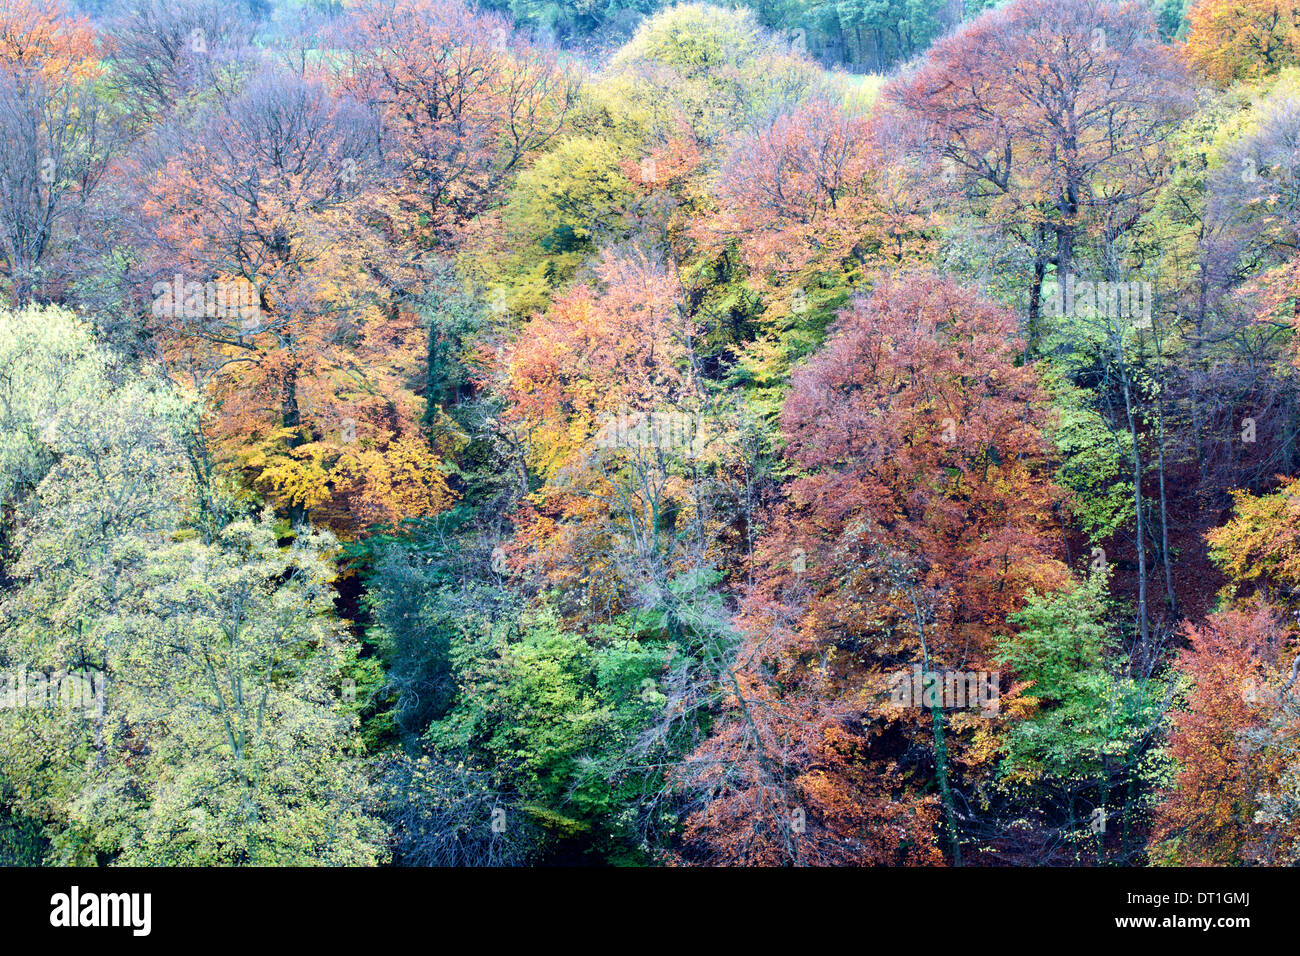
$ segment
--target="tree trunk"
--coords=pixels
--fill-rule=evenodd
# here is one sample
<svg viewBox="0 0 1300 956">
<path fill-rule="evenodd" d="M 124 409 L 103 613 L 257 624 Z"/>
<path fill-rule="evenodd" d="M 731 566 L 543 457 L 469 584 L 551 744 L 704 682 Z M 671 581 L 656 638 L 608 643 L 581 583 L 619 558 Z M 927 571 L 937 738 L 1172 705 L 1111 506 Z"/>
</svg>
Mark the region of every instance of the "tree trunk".
<svg viewBox="0 0 1300 956">
<path fill-rule="evenodd" d="M 288 439 L 288 448 L 294 448 L 303 444 L 303 437 L 296 431 L 302 422 L 296 392 L 296 371 L 290 370 L 283 380 L 281 402 L 282 419 L 284 427 L 296 430 Z M 307 509 L 299 504 L 295 503 L 289 506 L 289 518 L 291 525 L 296 527 L 305 523 L 308 519 Z"/>
<path fill-rule="evenodd" d="M 1145 552 L 1145 537 L 1142 506 L 1142 470 L 1138 437 L 1133 407 L 1131 385 L 1127 368 L 1122 366 L 1123 388 L 1128 425 L 1133 447 L 1133 480 L 1136 524 L 1135 535 L 1137 550 L 1139 584 L 1138 605 L 1138 618 L 1142 645 L 1145 650 L 1149 645 L 1149 627 L 1147 603 L 1147 574 Z"/>
</svg>

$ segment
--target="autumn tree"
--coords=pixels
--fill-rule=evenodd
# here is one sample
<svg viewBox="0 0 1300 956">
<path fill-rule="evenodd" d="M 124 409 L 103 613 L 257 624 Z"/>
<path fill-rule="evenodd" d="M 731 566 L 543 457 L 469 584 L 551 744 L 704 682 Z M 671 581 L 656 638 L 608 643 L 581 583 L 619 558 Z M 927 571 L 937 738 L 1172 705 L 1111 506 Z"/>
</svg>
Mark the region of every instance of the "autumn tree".
<svg viewBox="0 0 1300 956">
<path fill-rule="evenodd" d="M 106 28 L 111 41 L 112 85 L 117 94 L 130 104 L 130 118 L 139 129 L 161 119 L 186 100 L 192 109 L 215 88 L 232 86 L 245 60 L 251 60 L 248 44 L 253 28 L 231 5 L 207 0 L 182 0 L 178 2 L 146 0 L 119 13 Z"/>
<path fill-rule="evenodd" d="M 1253 746 L 1249 737 L 1260 734 L 1274 709 L 1285 705 L 1280 692 L 1284 680 L 1277 672 L 1277 659 L 1286 637 L 1275 610 L 1262 602 L 1252 608 L 1223 610 L 1209 617 L 1203 624 L 1187 624 L 1184 632 L 1190 646 L 1179 655 L 1176 666 L 1186 683 L 1186 700 L 1170 716 L 1170 752 L 1177 765 L 1172 784 L 1157 812 L 1152 858 L 1184 865 L 1229 865 L 1247 862 L 1258 849 L 1265 832 L 1257 817 L 1264 794 L 1276 787 L 1283 760 L 1278 749 Z M 1295 817 L 1284 825 L 1295 835 Z"/>
<path fill-rule="evenodd" d="M 414 262 L 384 239 L 385 206 L 369 192 L 381 176 L 376 117 L 358 103 L 333 98 L 323 85 L 294 75 L 262 73 L 235 98 L 221 101 L 186 127 L 193 142 L 177 149 L 161 136 L 143 156 L 137 178 L 152 275 L 150 312 L 173 369 L 212 397 L 211 437 L 218 459 L 245 472 L 253 489 L 278 505 L 349 530 L 437 512 L 450 498 L 442 467 L 418 431 L 423 405 L 413 391 L 426 339 L 402 297 L 420 276 Z"/>
<path fill-rule="evenodd" d="M 1207 536 L 1211 555 L 1230 580 L 1222 595 L 1231 603 L 1199 624 L 1185 625 L 1189 647 L 1180 654 L 1175 666 L 1185 685 L 1183 705 L 1172 714 L 1169 749 L 1178 767 L 1159 811 L 1152 856 L 1181 864 L 1216 865 L 1295 860 L 1300 814 L 1284 793 L 1298 772 L 1291 746 L 1300 712 L 1294 697 L 1297 661 L 1293 630 L 1284 619 L 1296 606 L 1297 565 L 1295 541 L 1296 479 L 1288 479 L 1275 493 L 1259 496 L 1237 491 L 1232 518 Z"/>
<path fill-rule="evenodd" d="M 899 263 L 917 255 L 916 206 L 890 204 L 887 158 L 870 123 L 826 99 L 816 98 L 772 119 L 771 123 L 739 141 L 724 163 L 719 196 L 719 221 L 710 228 L 738 237 L 747 263 L 756 273 L 797 274 L 811 266 L 852 268 L 851 259 L 859 269 L 866 263 Z"/>
<path fill-rule="evenodd" d="M 95 396 L 104 385 L 106 362 L 85 325 L 62 309 L 32 307 L 18 313 L 8 313 L 0 331 L 0 420 L 4 438 L 0 446 L 0 506 L 11 508 L 42 479 L 55 460 L 46 439 L 76 397 Z"/>
<path fill-rule="evenodd" d="M 50 80 L 66 77 L 86 78 L 98 72 L 94 31 L 84 17 L 70 17 L 63 4 L 53 0 L 16 0 L 7 5 L 0 23 L 0 59 L 9 69 L 40 73 Z"/>
<path fill-rule="evenodd" d="M 103 176 L 115 144 L 116 132 L 110 112 L 92 87 L 100 71 L 94 33 L 85 20 L 66 17 L 57 3 L 21 1 L 0 11 L 0 134 L 7 146 L 0 154 L 0 267 L 11 303 L 20 304 L 34 296 L 56 294 L 67 274 L 51 262 L 61 242 L 75 233 L 89 195 Z"/>
<path fill-rule="evenodd" d="M 1296 281 L 1300 271 L 1300 257 L 1296 253 L 1300 235 L 1300 91 L 1293 77 L 1278 81 L 1273 90 L 1252 109 L 1250 127 L 1223 150 L 1222 162 L 1208 180 L 1207 215 L 1224 231 L 1225 243 L 1233 256 L 1231 280 L 1233 290 L 1260 322 L 1276 328 L 1294 328 L 1300 325 L 1300 297 L 1296 293 Z"/>
<path fill-rule="evenodd" d="M 1295 602 L 1300 592 L 1300 544 L 1296 531 L 1296 518 L 1300 510 L 1300 479 L 1288 478 L 1272 493 L 1257 495 L 1240 490 L 1233 493 L 1234 507 L 1231 520 L 1207 534 L 1210 555 L 1228 576 L 1230 584 L 1229 596 L 1254 597 L 1288 603 Z"/>
<path fill-rule="evenodd" d="M 987 12 L 935 44 L 918 67 L 900 77 L 884 91 L 885 102 L 904 111 L 924 152 L 949 188 L 962 191 L 981 216 L 1009 231 L 1033 256 L 1028 323 L 1031 340 L 1038 334 L 1042 286 L 1048 264 L 1062 277 L 1076 270 L 1085 240 L 1113 253 L 1115 244 L 1136 225 L 1164 177 L 1166 138 L 1187 111 L 1189 89 L 1174 53 L 1159 42 L 1148 6 L 1140 3 L 1096 3 L 1091 0 L 1022 0 Z"/>
<path fill-rule="evenodd" d="M 642 21 L 632 39 L 612 57 L 607 85 L 623 96 L 652 134 L 665 140 L 684 126 L 703 144 L 712 148 L 722 144 L 737 130 L 749 130 L 803 99 L 817 86 L 820 70 L 781 39 L 764 31 L 750 9 L 731 9 L 698 2 L 671 6 Z"/>
<path fill-rule="evenodd" d="M 994 631 L 1020 606 L 1026 592 L 1059 586 L 1064 570 L 1053 554 L 1052 508 L 1061 495 L 1050 479 L 1051 456 L 1043 435 L 1049 414 L 1033 368 L 1016 364 L 1020 348 L 1012 313 L 934 276 L 914 275 L 882 285 L 843 313 L 827 345 L 807 367 L 797 372 L 780 421 L 789 459 L 799 474 L 785 489 L 785 505 L 762 545 L 765 577 L 741 616 L 743 639 L 731 669 L 736 694 L 717 737 L 703 752 L 731 739 L 725 750 L 744 769 L 698 780 L 750 780 L 724 789 L 713 801 L 755 807 L 754 782 L 792 799 L 799 789 L 776 789 L 770 781 L 815 772 L 818 802 L 852 814 L 839 822 L 860 832 L 875 815 L 888 819 L 909 788 L 910 772 L 898 759 L 900 738 L 925 741 L 948 828 L 952 859 L 961 862 L 957 767 L 978 773 L 979 760 L 960 752 L 979 729 L 980 719 L 933 710 L 927 721 L 888 709 L 888 675 L 918 665 L 928 670 L 988 668 Z M 705 842 L 785 839 L 790 826 L 745 812 L 729 816 L 733 823 L 749 815 L 754 836 L 700 833 Z M 770 711 L 779 724 L 764 732 L 752 702 L 765 694 L 783 702 Z M 924 839 L 900 834 L 894 849 L 927 856 Z M 704 832 L 722 810 L 701 809 L 689 825 Z M 767 733 L 791 748 L 784 758 L 756 743 Z M 868 784 L 862 761 L 885 770 L 878 784 Z M 825 769 L 828 749 L 839 755 L 834 771 Z"/>
<path fill-rule="evenodd" d="M 1300 5 L 1291 0 L 1198 0 L 1187 12 L 1189 30 L 1182 52 L 1185 60 L 1215 83 L 1224 86 L 1235 80 L 1256 80 L 1300 61 Z"/>
<path fill-rule="evenodd" d="M 692 498 L 692 461 L 707 452 L 712 426 L 694 350 L 699 330 L 680 302 L 674 274 L 650 256 L 608 254 L 597 269 L 600 287 L 578 286 L 526 326 L 508 360 L 508 387 L 512 405 L 506 424 L 517 437 L 527 465 L 542 481 L 521 515 L 522 541 L 539 570 L 577 590 L 590 610 L 618 608 L 624 587 L 656 581 L 660 587 L 679 556 L 680 536 L 695 522 L 710 522 Z"/>
<path fill-rule="evenodd" d="M 880 125 L 850 113 L 827 96 L 813 96 L 736 140 L 721 163 L 714 208 L 690 228 L 701 253 L 725 260 L 733 244 L 745 269 L 746 283 L 762 298 L 763 312 L 758 340 L 739 349 L 738 364 L 763 398 L 778 400 L 791 365 L 818 345 L 836 309 L 846 302 L 850 290 L 870 282 L 878 271 L 918 264 L 930 248 L 925 229 L 931 224 L 916 193 L 917 182 L 903 171 L 902 157 Z"/>
<path fill-rule="evenodd" d="M 759 599 L 748 603 L 735 624 L 738 633 L 708 670 L 712 692 L 706 700 L 722 713 L 709 735 L 670 772 L 669 786 L 679 797 L 685 816 L 679 855 L 686 862 L 713 865 L 933 865 L 943 861 L 935 836 L 940 814 L 936 798 L 918 793 L 908 761 L 893 750 L 894 741 L 866 716 L 859 696 L 843 689 L 839 673 L 827 667 L 828 654 L 794 629 L 794 616 L 784 606 Z M 701 691 L 688 684 L 672 689 L 665 712 L 669 717 L 690 711 Z"/>
<path fill-rule="evenodd" d="M 575 95 L 574 79 L 558 66 L 555 57 L 516 38 L 506 20 L 494 14 L 475 12 L 463 3 L 428 0 L 366 0 L 340 25 L 338 36 L 344 52 L 331 74 L 337 88 L 377 109 L 383 122 L 398 213 L 396 222 L 409 238 L 427 246 L 453 239 L 468 222 L 500 200 L 503 185 L 560 130 Z"/>
</svg>

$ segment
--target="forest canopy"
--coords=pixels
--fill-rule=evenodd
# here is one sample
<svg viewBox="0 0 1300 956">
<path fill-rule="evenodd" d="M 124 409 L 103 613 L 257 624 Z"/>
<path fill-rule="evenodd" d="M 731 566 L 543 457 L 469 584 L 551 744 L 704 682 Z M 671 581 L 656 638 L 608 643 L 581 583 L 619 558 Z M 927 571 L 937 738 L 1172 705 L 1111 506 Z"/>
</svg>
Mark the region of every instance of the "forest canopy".
<svg viewBox="0 0 1300 956">
<path fill-rule="evenodd" d="M 872 0 L 730 4 L 546 0 L 7 0 L 0 9 L 0 862 L 11 865 L 342 866 L 711 865 L 1288 865 L 1300 862 L 1300 345 L 1300 3 L 1293 0 Z"/>
</svg>

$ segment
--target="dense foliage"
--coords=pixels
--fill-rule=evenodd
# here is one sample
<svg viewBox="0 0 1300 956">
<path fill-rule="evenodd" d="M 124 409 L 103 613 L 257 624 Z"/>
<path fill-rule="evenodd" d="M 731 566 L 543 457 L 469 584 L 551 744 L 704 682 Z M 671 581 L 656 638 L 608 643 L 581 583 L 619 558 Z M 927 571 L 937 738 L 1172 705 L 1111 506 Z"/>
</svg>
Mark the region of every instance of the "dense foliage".
<svg viewBox="0 0 1300 956">
<path fill-rule="evenodd" d="M 726 5 L 515 0 L 7 1 L 0 21 L 0 862 L 59 864 L 598 865 L 1289 864 L 1300 861 L 1300 451 L 1300 4 L 1283 0 L 862 0 Z"/>
</svg>

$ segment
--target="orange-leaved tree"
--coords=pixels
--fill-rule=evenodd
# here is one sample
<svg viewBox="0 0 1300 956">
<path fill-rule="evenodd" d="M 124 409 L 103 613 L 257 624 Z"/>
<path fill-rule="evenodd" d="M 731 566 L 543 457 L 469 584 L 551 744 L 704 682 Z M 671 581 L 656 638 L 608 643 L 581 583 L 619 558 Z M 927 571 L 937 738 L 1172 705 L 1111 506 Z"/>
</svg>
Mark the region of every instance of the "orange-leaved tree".
<svg viewBox="0 0 1300 956">
<path fill-rule="evenodd" d="M 60 0 L 8 0 L 0 14 L 0 63 L 6 69 L 30 70 L 41 73 L 49 81 L 64 81 L 91 78 L 100 72 L 94 29 L 84 17 L 71 17 Z"/>
<path fill-rule="evenodd" d="M 709 438 L 695 346 L 699 331 L 681 303 L 677 278 L 659 259 L 636 252 L 610 253 L 595 266 L 599 286 L 578 285 L 524 326 L 506 360 L 510 409 L 504 423 L 519 436 L 528 468 L 537 475 L 541 486 L 530 496 L 521 515 L 519 544 L 555 584 L 563 584 L 586 610 L 617 611 L 626 585 L 635 580 L 659 579 L 672 572 L 680 529 L 699 516 L 692 505 L 689 475 L 683 465 L 705 454 Z"/>
<path fill-rule="evenodd" d="M 886 281 L 843 313 L 826 347 L 796 375 L 780 419 L 790 463 L 799 470 L 761 548 L 767 573 L 746 600 L 739 621 L 743 640 L 727 677 L 732 703 L 715 736 L 687 764 L 686 784 L 705 797 L 686 825 L 692 848 L 710 860 L 744 846 L 749 857 L 882 862 L 937 859 L 930 826 L 937 813 L 929 783 L 936 783 L 954 862 L 961 862 L 959 777 L 987 766 L 995 705 L 947 717 L 940 708 L 896 707 L 886 688 L 911 669 L 970 672 L 991 670 L 993 635 L 1030 593 L 1061 587 L 1067 574 L 1056 553 L 1052 511 L 1063 495 L 1051 479 L 1047 400 L 1033 367 L 1017 364 L 1022 347 L 1012 312 L 950 282 L 920 273 Z M 914 763 L 915 744 L 929 751 L 928 767 Z M 805 832 L 792 837 L 792 807 Z"/>
<path fill-rule="evenodd" d="M 699 229 L 701 236 L 738 239 L 745 263 L 756 275 L 778 281 L 811 269 L 839 268 L 854 271 L 881 265 L 895 266 L 915 260 L 922 247 L 920 205 L 894 192 L 886 155 L 868 118 L 848 114 L 842 106 L 825 98 L 815 98 L 777 116 L 757 132 L 739 138 L 722 167 L 719 188 L 719 211 Z"/>
<path fill-rule="evenodd" d="M 1175 666 L 1186 684 L 1183 705 L 1171 714 L 1170 751 L 1178 767 L 1158 813 L 1151 854 L 1157 859 L 1187 865 L 1295 862 L 1300 848 L 1300 807 L 1291 795 L 1300 772 L 1291 743 L 1300 725 L 1300 704 L 1295 695 L 1300 657 L 1296 656 L 1294 629 L 1286 620 L 1300 604 L 1300 540 L 1295 532 L 1300 509 L 1300 479 L 1289 478 L 1271 495 L 1236 491 L 1233 518 L 1207 535 L 1211 556 L 1229 578 L 1222 595 L 1227 606 L 1209 616 L 1203 624 L 1187 624 L 1183 632 L 1190 646 L 1180 654 Z"/>
<path fill-rule="evenodd" d="M 242 472 L 251 488 L 298 519 L 307 515 L 344 533 L 436 513 L 451 500 L 442 465 L 419 431 L 423 402 L 412 390 L 419 377 L 426 336 L 402 298 L 420 279 L 414 262 L 386 238 L 387 211 L 377 182 L 383 179 L 375 117 L 358 103 L 333 97 L 324 85 L 289 73 L 256 75 L 238 96 L 222 102 L 187 126 L 156 139 L 136 170 L 142 235 L 153 276 L 151 311 L 169 367 L 204 390 L 210 400 L 210 433 L 219 459 Z"/>
<path fill-rule="evenodd" d="M 1197 0 L 1187 12 L 1189 30 L 1182 52 L 1188 62 L 1217 84 L 1225 86 L 1234 81 L 1258 79 L 1300 62 L 1300 4 L 1294 0 Z"/>
<path fill-rule="evenodd" d="M 1151 852 L 1154 860 L 1185 865 L 1234 865 L 1268 857 L 1269 845 L 1283 835 L 1257 823 L 1265 792 L 1276 788 L 1285 766 L 1282 752 L 1265 744 L 1269 722 L 1284 711 L 1278 690 L 1284 679 L 1277 673 L 1276 662 L 1287 637 L 1276 609 L 1262 601 L 1243 609 L 1226 609 L 1210 615 L 1203 624 L 1185 623 L 1183 633 L 1190 646 L 1177 657 L 1176 668 L 1188 685 L 1184 702 L 1170 713 L 1169 751 L 1177 765 L 1171 786 L 1157 809 Z M 1291 843 L 1297 839 L 1296 820 L 1284 828 Z M 1294 709 L 1286 720 L 1293 735 L 1296 727 Z"/>
<path fill-rule="evenodd" d="M 577 92 L 574 78 L 558 66 L 554 55 L 515 38 L 508 21 L 496 14 L 475 11 L 460 0 L 363 0 L 341 21 L 338 38 L 342 52 L 331 68 L 332 83 L 340 90 L 376 107 L 382 118 L 398 224 L 413 239 L 430 246 L 454 240 L 465 225 L 500 199 L 503 185 L 561 129 Z"/>
<path fill-rule="evenodd" d="M 59 288 L 51 288 L 50 259 L 72 210 L 82 206 L 103 174 L 111 152 L 114 128 L 105 105 L 91 87 L 102 71 L 94 30 L 85 19 L 68 16 L 57 0 L 13 0 L 0 9 L 0 140 L 6 145 L 0 152 L 0 279 L 7 281 L 9 300 L 18 304 L 49 289 L 52 298 Z"/>
</svg>

